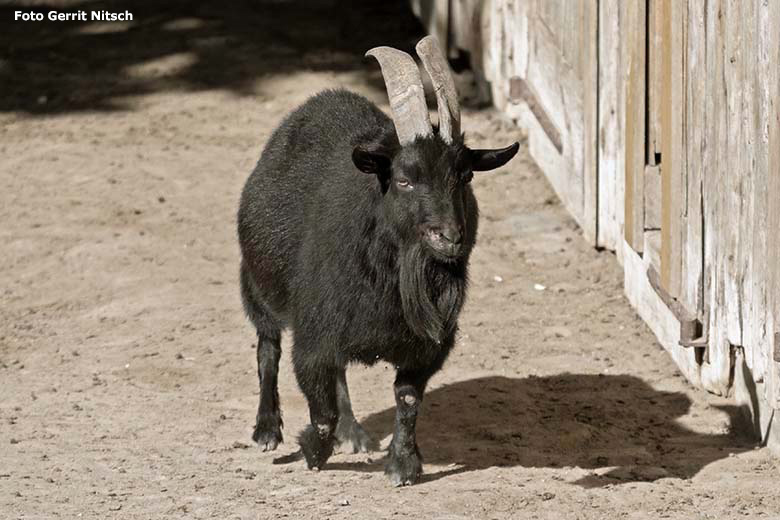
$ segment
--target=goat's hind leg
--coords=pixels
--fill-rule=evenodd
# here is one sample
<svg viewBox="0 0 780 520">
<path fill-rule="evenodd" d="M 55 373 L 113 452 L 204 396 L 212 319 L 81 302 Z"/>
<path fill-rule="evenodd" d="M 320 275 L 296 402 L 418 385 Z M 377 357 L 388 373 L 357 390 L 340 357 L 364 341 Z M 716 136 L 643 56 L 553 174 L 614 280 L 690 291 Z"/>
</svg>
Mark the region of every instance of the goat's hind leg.
<svg viewBox="0 0 780 520">
<path fill-rule="evenodd" d="M 252 438 L 264 451 L 273 451 L 283 439 L 281 430 L 283 425 L 278 392 L 278 369 L 281 352 L 280 342 L 282 325 L 272 314 L 265 303 L 259 298 L 253 288 L 253 283 L 243 265 L 241 271 L 241 294 L 246 313 L 250 320 L 256 328 L 258 337 L 257 350 L 257 371 L 260 390 L 260 395 L 255 427 Z"/>
<path fill-rule="evenodd" d="M 339 416 L 335 434 L 337 441 L 341 448 L 342 452 L 350 452 L 354 453 L 374 451 L 378 450 L 379 446 L 378 442 L 371 438 L 357 421 L 353 412 L 346 379 L 346 369 L 340 369 L 337 374 L 337 400 Z"/>
</svg>

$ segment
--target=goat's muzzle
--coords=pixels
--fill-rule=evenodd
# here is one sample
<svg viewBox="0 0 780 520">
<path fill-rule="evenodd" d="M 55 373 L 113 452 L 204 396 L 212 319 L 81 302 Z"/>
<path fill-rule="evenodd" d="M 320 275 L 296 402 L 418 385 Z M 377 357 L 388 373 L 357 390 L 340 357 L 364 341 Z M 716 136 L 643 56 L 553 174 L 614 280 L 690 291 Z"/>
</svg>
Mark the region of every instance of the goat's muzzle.
<svg viewBox="0 0 780 520">
<path fill-rule="evenodd" d="M 462 250 L 463 232 L 462 227 L 454 224 L 446 224 L 444 225 L 436 225 L 426 226 L 423 231 L 423 239 L 426 244 L 437 256 L 442 257 L 446 260 L 453 260 L 459 256 Z"/>
</svg>

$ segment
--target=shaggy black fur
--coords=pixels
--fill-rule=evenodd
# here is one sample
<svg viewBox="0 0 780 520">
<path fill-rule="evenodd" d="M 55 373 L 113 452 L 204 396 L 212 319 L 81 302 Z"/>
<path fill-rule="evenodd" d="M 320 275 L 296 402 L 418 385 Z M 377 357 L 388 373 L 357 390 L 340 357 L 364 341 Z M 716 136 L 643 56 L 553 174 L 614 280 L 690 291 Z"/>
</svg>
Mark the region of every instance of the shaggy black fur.
<svg viewBox="0 0 780 520">
<path fill-rule="evenodd" d="M 387 472 L 394 484 L 415 483 L 422 467 L 414 435 L 416 416 L 428 379 L 440 369 L 454 343 L 458 315 L 466 295 L 468 259 L 477 235 L 477 204 L 470 185 L 472 172 L 496 168 L 510 160 L 517 151 L 517 143 L 503 150 L 471 150 L 464 145 L 462 136 L 449 146 L 437 134 L 400 147 L 392 121 L 366 98 L 344 91 L 326 91 L 313 97 L 287 117 L 271 137 L 244 188 L 238 215 L 238 232 L 242 255 L 241 290 L 245 311 L 257 330 L 260 401 L 253 438 L 265 449 L 273 450 L 282 439 L 277 382 L 281 329 L 290 325 L 293 333 L 293 360 L 296 378 L 309 403 L 311 424 L 298 438 L 310 469 L 323 467 L 336 441 L 353 449 L 371 449 L 373 444 L 353 416 L 344 371 L 348 362 L 374 363 L 383 359 L 397 368 L 395 390 L 398 412 Z"/>
</svg>

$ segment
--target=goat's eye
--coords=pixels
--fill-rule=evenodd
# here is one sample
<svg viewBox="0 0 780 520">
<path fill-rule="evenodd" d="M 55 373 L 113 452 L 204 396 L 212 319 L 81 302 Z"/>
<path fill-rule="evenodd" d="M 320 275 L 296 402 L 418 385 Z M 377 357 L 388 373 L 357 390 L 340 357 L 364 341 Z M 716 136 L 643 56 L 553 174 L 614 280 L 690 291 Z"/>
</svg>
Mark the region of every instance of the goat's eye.
<svg viewBox="0 0 780 520">
<path fill-rule="evenodd" d="M 473 178 L 473 172 L 472 170 L 468 170 L 468 171 L 464 173 L 462 178 L 464 183 L 470 183 Z"/>
<path fill-rule="evenodd" d="M 413 186 L 408 179 L 402 178 L 396 179 L 396 183 L 398 187 L 405 190 L 409 190 L 413 188 Z"/>
</svg>

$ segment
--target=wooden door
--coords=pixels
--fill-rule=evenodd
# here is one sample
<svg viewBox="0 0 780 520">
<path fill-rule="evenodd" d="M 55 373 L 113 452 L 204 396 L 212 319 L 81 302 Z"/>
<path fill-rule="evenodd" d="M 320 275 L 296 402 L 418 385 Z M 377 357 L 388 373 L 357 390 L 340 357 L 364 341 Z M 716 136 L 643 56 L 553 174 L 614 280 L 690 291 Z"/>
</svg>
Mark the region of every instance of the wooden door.
<svg viewBox="0 0 780 520">
<path fill-rule="evenodd" d="M 692 69 L 703 66 L 704 60 L 692 54 L 701 50 L 688 47 L 688 3 L 671 0 L 640 0 L 620 4 L 625 50 L 623 69 L 626 75 L 625 92 L 625 167 L 624 236 L 626 245 L 641 256 L 648 281 L 679 324 L 678 341 L 666 346 L 690 381 L 702 383 L 702 364 L 710 361 L 707 332 L 708 310 L 705 299 L 704 283 L 703 158 L 694 154 L 689 143 L 701 141 L 706 127 L 703 121 L 705 106 L 697 91 L 701 86 L 689 76 Z M 728 359 L 715 356 L 717 366 L 726 370 L 726 379 L 719 375 L 711 389 L 723 394 L 728 384 Z M 660 316 L 650 316 L 649 321 L 664 322 Z"/>
<path fill-rule="evenodd" d="M 650 269 L 656 274 L 656 288 L 681 323 L 680 346 L 689 352 L 681 354 L 699 367 L 682 362 L 684 371 L 708 390 L 726 395 L 732 383 L 735 358 L 743 359 L 758 383 L 773 376 L 773 353 L 772 276 L 779 263 L 771 260 L 776 235 L 772 223 L 777 197 L 773 190 L 772 146 L 768 146 L 778 114 L 772 95 L 777 90 L 776 36 L 780 15 L 777 5 L 753 1 L 735 3 L 722 0 L 649 0 L 629 3 L 629 18 L 638 30 L 628 31 L 630 54 L 627 80 L 625 238 L 628 245 L 645 256 Z M 656 170 L 660 173 L 660 184 L 655 180 Z"/>
</svg>

